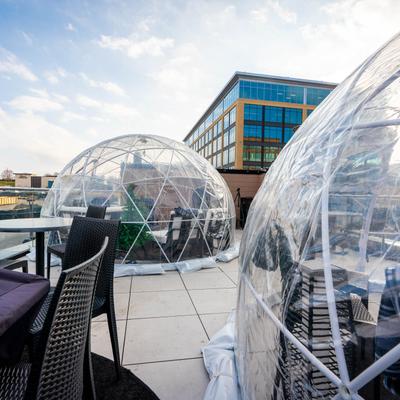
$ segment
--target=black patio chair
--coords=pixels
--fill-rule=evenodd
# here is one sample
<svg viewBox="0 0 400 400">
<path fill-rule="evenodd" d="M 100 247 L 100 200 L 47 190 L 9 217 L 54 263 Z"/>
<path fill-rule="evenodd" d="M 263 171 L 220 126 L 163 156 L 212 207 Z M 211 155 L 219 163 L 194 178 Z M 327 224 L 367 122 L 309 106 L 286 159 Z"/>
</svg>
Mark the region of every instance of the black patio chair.
<svg viewBox="0 0 400 400">
<path fill-rule="evenodd" d="M 63 261 L 64 256 L 65 252 L 66 243 L 61 243 L 57 244 L 47 245 L 47 278 L 50 279 L 51 257 L 51 253 L 58 257 Z M 106 214 L 106 207 L 93 205 L 89 205 L 85 216 L 92 218 L 104 219 Z"/>
<path fill-rule="evenodd" d="M 31 364 L 22 362 L 13 367 L 5 367 L 0 369 L 0 400 L 30 400 L 41 399 L 82 400 L 85 384 L 92 386 L 89 373 L 85 374 L 85 378 L 90 380 L 84 383 L 84 362 L 87 362 L 90 349 L 90 320 L 95 288 L 99 273 L 102 258 L 108 244 L 108 238 L 105 238 L 100 249 L 93 257 L 78 265 L 62 272 L 57 285 L 53 293 L 43 325 L 42 333 L 39 338 L 35 356 Z"/>
<path fill-rule="evenodd" d="M 23 243 L 18 245 L 6 248 L 0 251 L 0 269 L 4 269 L 13 270 L 21 268 L 24 273 L 28 273 L 28 260 L 21 258 L 27 255 L 30 251 L 30 245 L 27 243 Z"/>
<path fill-rule="evenodd" d="M 99 274 L 95 295 L 92 314 L 93 318 L 103 314 L 107 315 L 108 324 L 113 354 L 116 373 L 118 378 L 120 377 L 120 359 L 116 320 L 115 315 L 113 286 L 114 266 L 117 239 L 120 221 L 114 220 L 104 220 L 100 219 L 76 216 L 73 220 L 67 242 L 62 269 L 63 270 L 67 269 L 81 262 L 96 253 L 97 249 L 98 243 L 103 241 L 105 237 L 109 238 L 108 245 L 103 257 Z M 32 326 L 30 331 L 31 335 L 36 336 L 42 330 L 43 322 L 46 316 L 49 302 L 53 290 L 51 290 Z"/>
<path fill-rule="evenodd" d="M 21 268 L 24 273 L 28 273 L 28 261 L 25 259 L 13 259 L 15 260 L 10 259 L 6 259 L 4 260 L 0 260 L 0 269 L 4 269 L 13 270 Z"/>
</svg>

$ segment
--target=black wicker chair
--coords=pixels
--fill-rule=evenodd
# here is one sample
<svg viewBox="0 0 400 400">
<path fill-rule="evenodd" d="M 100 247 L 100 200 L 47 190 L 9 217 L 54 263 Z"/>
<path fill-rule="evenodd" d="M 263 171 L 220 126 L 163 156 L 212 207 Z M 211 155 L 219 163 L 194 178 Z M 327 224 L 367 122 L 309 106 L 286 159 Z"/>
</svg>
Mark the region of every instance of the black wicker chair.
<svg viewBox="0 0 400 400">
<path fill-rule="evenodd" d="M 13 367 L 7 367 L 0 369 L 0 400 L 33 400 L 37 399 L 82 400 L 85 387 L 84 382 L 84 364 L 89 358 L 84 356 L 90 353 L 90 344 L 88 340 L 90 332 L 90 320 L 96 282 L 99 275 L 101 260 L 108 244 L 108 238 L 105 239 L 101 248 L 93 257 L 78 265 L 62 272 L 52 296 L 32 364 L 21 363 Z M 86 374 L 86 378 L 90 379 L 92 374 Z M 93 386 L 89 379 L 88 383 Z"/>
<path fill-rule="evenodd" d="M 109 237 L 109 242 L 103 258 L 98 279 L 93 306 L 92 317 L 96 317 L 102 314 L 106 314 L 107 318 L 111 341 L 116 372 L 118 379 L 120 376 L 120 359 L 116 320 L 115 315 L 113 285 L 114 265 L 118 232 L 120 221 L 114 220 L 104 220 L 77 216 L 74 218 L 66 245 L 66 249 L 62 269 L 66 269 L 81 262 L 96 253 L 97 248 L 96 244 L 103 241 L 105 237 Z M 35 336 L 41 331 L 52 293 L 51 290 L 32 326 L 31 330 L 31 334 Z"/>
<path fill-rule="evenodd" d="M 16 259 L 14 260 L 10 259 L 0 260 L 0 269 L 4 269 L 13 270 L 20 268 L 22 268 L 23 273 L 28 273 L 28 261 L 25 259 Z"/>
<path fill-rule="evenodd" d="M 51 257 L 51 253 L 58 257 L 63 261 L 64 255 L 65 253 L 66 243 L 61 243 L 57 244 L 47 245 L 47 278 L 50 279 Z M 104 219 L 106 214 L 106 207 L 101 206 L 89 205 L 85 216 L 92 218 Z"/>
</svg>

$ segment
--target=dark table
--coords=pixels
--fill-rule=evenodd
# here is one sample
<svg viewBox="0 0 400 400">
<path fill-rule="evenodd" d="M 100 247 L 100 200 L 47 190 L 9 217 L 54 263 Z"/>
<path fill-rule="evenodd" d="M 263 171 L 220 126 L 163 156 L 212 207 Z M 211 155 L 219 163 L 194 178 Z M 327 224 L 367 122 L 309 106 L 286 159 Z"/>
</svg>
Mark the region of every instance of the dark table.
<svg viewBox="0 0 400 400">
<path fill-rule="evenodd" d="M 36 274 L 44 276 L 44 259 L 45 255 L 44 251 L 45 247 L 44 242 L 45 232 L 50 231 L 55 231 L 72 225 L 72 218 L 66 218 L 54 217 L 52 218 L 23 218 L 0 220 L 0 232 L 34 232 L 36 235 Z"/>
<path fill-rule="evenodd" d="M 21 355 L 28 332 L 28 330 L 42 303 L 42 301 L 49 291 L 50 285 L 48 280 L 36 275 L 22 273 L 16 271 L 0 270 L 0 363 L 12 363 L 18 361 Z"/>
</svg>

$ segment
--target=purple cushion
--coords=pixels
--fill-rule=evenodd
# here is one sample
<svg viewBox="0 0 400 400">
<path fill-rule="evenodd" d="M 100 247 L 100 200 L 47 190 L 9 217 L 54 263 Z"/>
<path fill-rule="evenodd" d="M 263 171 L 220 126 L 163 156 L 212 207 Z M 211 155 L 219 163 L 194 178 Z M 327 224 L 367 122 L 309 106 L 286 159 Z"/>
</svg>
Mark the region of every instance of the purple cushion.
<svg viewBox="0 0 400 400">
<path fill-rule="evenodd" d="M 21 318 L 41 300 L 48 293 L 50 285 L 48 280 L 40 276 L 7 270 L 0 270 L 0 335 L 4 334 L 13 324 Z"/>
</svg>

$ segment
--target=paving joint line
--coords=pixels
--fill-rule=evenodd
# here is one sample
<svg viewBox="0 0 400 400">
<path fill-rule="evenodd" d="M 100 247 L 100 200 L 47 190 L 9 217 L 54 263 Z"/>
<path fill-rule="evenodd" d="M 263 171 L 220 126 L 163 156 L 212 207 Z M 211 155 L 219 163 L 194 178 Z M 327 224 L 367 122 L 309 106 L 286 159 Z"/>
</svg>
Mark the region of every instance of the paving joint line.
<svg viewBox="0 0 400 400">
<path fill-rule="evenodd" d="M 188 289 L 187 288 L 185 283 L 182 277 L 182 274 L 179 274 L 179 275 L 186 290 L 194 308 L 196 312 L 198 318 L 202 326 L 208 340 L 209 342 L 210 338 L 201 318 L 199 313 L 196 307 Z"/>
</svg>

